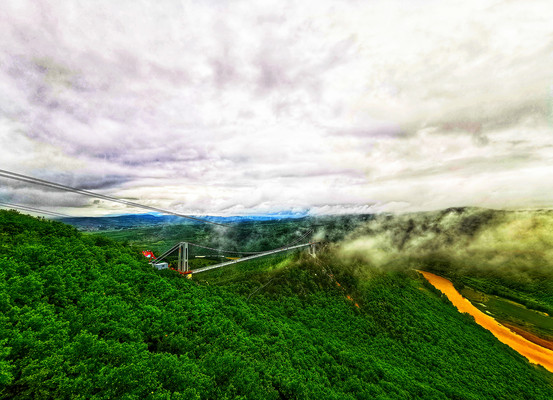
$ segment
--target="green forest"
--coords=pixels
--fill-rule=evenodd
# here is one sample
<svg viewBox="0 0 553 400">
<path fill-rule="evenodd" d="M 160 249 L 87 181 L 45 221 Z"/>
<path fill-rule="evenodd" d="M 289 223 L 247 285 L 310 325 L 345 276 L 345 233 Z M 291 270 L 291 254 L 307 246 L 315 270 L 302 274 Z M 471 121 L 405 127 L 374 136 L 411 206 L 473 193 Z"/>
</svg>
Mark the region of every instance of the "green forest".
<svg viewBox="0 0 553 400">
<path fill-rule="evenodd" d="M 486 284 L 509 290 L 513 297 L 533 301 L 542 309 L 553 305 L 548 294 L 534 291 L 550 270 L 522 256 L 513 260 L 519 273 L 498 281 L 497 263 L 485 252 L 484 243 L 501 252 L 500 241 L 519 227 L 545 231 L 549 226 L 545 219 L 518 225 L 510 217 L 469 212 L 474 218 L 464 222 L 466 212 L 449 211 L 435 221 L 437 216 L 391 218 L 382 217 L 352 229 L 339 244 L 330 239 L 315 259 L 302 252 L 252 261 L 187 279 L 171 270 L 156 271 L 147 262 L 137 244 L 84 233 L 63 223 L 26 216 L 13 211 L 0 211 L 0 399 L 421 399 L 553 399 L 553 375 L 502 344 L 465 314 L 459 314 L 449 301 L 410 268 L 418 264 L 464 281 L 455 265 L 469 270 L 469 265 L 460 262 L 462 253 L 443 250 L 422 239 L 431 237 L 453 247 L 445 238 L 455 232 L 478 258 L 488 257 L 487 272 L 473 273 L 484 291 Z M 486 236 L 482 229 L 498 217 L 494 235 Z M 549 263 L 549 253 L 543 253 L 542 262 Z M 527 244 L 535 252 L 540 242 Z M 535 264 L 538 272 L 528 272 Z"/>
<path fill-rule="evenodd" d="M 375 270 L 416 268 L 430 271 L 449 278 L 462 293 L 474 290 L 493 296 L 499 296 L 507 302 L 515 302 L 523 307 L 553 316 L 553 212 L 549 210 L 519 211 L 507 211 L 476 208 L 452 208 L 434 212 L 405 214 L 400 216 L 381 215 L 352 231 L 339 246 L 339 251 L 343 257 L 357 261 L 351 265 L 355 275 L 362 277 Z M 553 341 L 552 321 L 538 326 L 508 315 L 496 309 L 496 316 L 500 321 L 521 327 Z"/>
<path fill-rule="evenodd" d="M 186 222 L 147 227 L 138 226 L 125 229 L 109 230 L 94 234 L 98 236 L 107 237 L 123 243 L 149 248 L 159 255 L 179 241 L 189 241 L 212 247 L 221 248 L 233 251 L 264 251 L 283 246 L 294 241 L 311 229 L 314 233 L 316 239 L 336 242 L 342 239 L 348 234 L 374 218 L 372 215 L 346 215 L 344 216 L 325 216 L 267 221 L 248 221 L 223 227 L 204 224 Z M 205 254 L 201 249 L 195 249 L 197 254 Z"/>
</svg>

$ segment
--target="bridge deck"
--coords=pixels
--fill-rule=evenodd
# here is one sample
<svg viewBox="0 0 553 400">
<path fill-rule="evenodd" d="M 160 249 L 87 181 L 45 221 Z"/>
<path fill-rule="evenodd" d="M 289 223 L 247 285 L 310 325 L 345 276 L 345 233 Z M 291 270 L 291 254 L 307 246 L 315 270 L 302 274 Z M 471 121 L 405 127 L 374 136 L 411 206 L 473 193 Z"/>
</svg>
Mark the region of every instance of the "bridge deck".
<svg viewBox="0 0 553 400">
<path fill-rule="evenodd" d="M 199 273 L 218 268 L 238 263 L 265 256 L 278 253 L 308 246 L 312 245 L 314 243 L 307 243 L 293 246 L 285 247 L 269 251 L 262 253 L 249 256 L 238 259 L 216 264 L 209 266 L 204 267 L 195 269 L 190 271 L 193 274 Z"/>
</svg>

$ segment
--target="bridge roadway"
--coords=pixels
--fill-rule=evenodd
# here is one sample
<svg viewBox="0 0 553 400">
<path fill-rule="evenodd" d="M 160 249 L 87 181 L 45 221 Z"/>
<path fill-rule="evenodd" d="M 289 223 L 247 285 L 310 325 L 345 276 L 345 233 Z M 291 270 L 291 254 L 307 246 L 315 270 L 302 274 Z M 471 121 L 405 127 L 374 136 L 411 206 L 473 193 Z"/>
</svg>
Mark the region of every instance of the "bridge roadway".
<svg viewBox="0 0 553 400">
<path fill-rule="evenodd" d="M 242 262 L 261 257 L 286 251 L 314 245 L 315 243 L 311 242 L 311 243 L 302 244 L 298 245 L 285 247 L 253 255 L 234 260 L 229 261 L 208 266 L 188 271 L 190 273 L 194 274 L 226 266 Z"/>
</svg>

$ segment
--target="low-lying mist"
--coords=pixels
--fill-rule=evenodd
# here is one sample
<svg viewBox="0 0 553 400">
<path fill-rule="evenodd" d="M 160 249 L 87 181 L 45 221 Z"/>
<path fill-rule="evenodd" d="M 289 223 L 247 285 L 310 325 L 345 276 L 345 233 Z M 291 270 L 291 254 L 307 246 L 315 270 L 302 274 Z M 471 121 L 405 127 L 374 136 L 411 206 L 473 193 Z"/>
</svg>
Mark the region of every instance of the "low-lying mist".
<svg viewBox="0 0 553 400">
<path fill-rule="evenodd" d="M 544 210 L 534 211 L 504 211 L 470 208 L 457 208 L 434 212 L 415 213 L 395 216 L 382 214 L 351 233 L 337 248 L 337 254 L 342 261 L 356 266 L 356 274 L 361 277 L 379 270 L 406 268 L 425 268 L 436 271 L 442 271 L 459 276 L 466 274 L 491 277 L 499 277 L 507 281 L 515 281 L 522 285 L 543 280 L 553 280 L 553 212 Z"/>
</svg>

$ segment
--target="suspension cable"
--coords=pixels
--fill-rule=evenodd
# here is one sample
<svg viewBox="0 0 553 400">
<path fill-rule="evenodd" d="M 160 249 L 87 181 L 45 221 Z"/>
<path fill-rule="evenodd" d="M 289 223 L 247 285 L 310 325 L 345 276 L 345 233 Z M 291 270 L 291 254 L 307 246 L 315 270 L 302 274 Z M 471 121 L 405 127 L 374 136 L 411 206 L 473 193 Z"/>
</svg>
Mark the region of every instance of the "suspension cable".
<svg viewBox="0 0 553 400">
<path fill-rule="evenodd" d="M 79 194 L 122 204 L 151 211 L 178 216 L 184 218 L 214 225 L 225 227 L 232 227 L 229 225 L 215 222 L 187 215 L 182 214 L 168 210 L 141 204 L 121 199 L 112 196 L 104 195 L 86 190 L 64 185 L 49 181 L 0 169 L 0 177 L 3 177 L 24 182 L 61 190 Z"/>
<path fill-rule="evenodd" d="M 9 207 L 20 210 L 25 211 L 37 213 L 47 215 L 58 217 L 69 217 L 71 216 L 65 214 L 59 213 L 52 211 L 43 210 L 41 209 L 29 206 L 21 205 L 10 203 L 4 202 L 0 202 L 0 206 Z"/>
<path fill-rule="evenodd" d="M 260 254 L 276 250 L 285 248 L 290 247 L 303 240 L 310 234 L 314 231 L 309 229 L 308 231 L 298 238 L 293 241 L 286 244 L 280 247 L 273 249 L 262 251 L 254 252 L 238 251 L 228 250 L 201 245 L 190 242 L 186 242 L 191 246 L 215 251 L 221 253 L 233 254 L 250 255 Z M 171 253 L 176 250 L 180 244 L 180 242 L 172 247 L 157 258 L 156 257 L 156 262 L 166 257 Z"/>
</svg>

